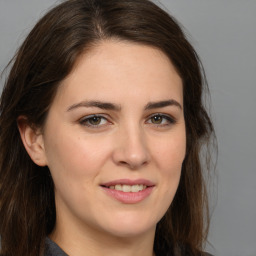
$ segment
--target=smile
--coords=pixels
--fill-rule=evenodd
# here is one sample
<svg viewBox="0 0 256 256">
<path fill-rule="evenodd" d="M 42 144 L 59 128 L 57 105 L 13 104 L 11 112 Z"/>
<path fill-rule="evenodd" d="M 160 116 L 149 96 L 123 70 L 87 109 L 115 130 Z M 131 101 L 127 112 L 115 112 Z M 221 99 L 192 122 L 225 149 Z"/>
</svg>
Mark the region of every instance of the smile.
<svg viewBox="0 0 256 256">
<path fill-rule="evenodd" d="M 106 183 L 101 185 L 102 188 L 105 193 L 112 198 L 122 203 L 127 204 L 135 204 L 140 202 L 144 200 L 148 197 L 149 197 L 153 190 L 154 190 L 155 184 L 152 182 L 148 180 L 142 179 L 134 180 L 124 179 L 120 179 L 122 180 L 117 180 Z"/>
<path fill-rule="evenodd" d="M 124 192 L 133 192 L 135 193 L 143 190 L 147 188 L 147 186 L 142 184 L 132 185 L 126 185 L 118 184 L 114 186 L 110 186 L 109 189 L 112 189 Z"/>
</svg>

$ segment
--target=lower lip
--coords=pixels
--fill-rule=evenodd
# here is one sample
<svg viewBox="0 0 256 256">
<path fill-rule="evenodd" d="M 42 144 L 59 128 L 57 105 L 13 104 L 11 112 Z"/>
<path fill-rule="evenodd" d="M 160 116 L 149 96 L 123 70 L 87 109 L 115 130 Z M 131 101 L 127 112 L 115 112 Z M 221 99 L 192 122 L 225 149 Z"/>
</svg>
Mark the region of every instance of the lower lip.
<svg viewBox="0 0 256 256">
<path fill-rule="evenodd" d="M 125 192 L 113 189 L 108 188 L 106 187 L 102 187 L 105 192 L 110 196 L 115 199 L 123 203 L 128 204 L 134 204 L 142 201 L 150 195 L 154 187 L 152 185 L 151 187 L 147 187 L 147 188 L 141 191 L 137 192 Z"/>
</svg>

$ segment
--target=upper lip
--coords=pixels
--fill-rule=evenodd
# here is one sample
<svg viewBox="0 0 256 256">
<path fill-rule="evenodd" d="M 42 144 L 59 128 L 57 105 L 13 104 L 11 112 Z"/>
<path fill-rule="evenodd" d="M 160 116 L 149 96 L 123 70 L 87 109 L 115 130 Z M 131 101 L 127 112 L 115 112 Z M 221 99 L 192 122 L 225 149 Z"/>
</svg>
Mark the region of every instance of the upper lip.
<svg viewBox="0 0 256 256">
<path fill-rule="evenodd" d="M 108 187 L 118 185 L 131 185 L 129 186 L 140 184 L 140 185 L 144 185 L 150 187 L 148 186 L 152 186 L 156 185 L 152 182 L 146 179 L 138 179 L 134 180 L 128 179 L 117 179 L 119 180 L 115 180 L 101 184 L 101 186 L 103 186 Z"/>
</svg>

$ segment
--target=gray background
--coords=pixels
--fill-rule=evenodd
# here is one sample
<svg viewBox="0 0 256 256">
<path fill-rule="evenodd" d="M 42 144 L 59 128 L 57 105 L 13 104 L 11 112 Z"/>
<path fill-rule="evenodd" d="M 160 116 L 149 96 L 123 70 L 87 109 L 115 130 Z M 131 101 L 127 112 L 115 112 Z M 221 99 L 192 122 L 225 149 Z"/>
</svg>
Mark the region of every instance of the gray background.
<svg viewBox="0 0 256 256">
<path fill-rule="evenodd" d="M 211 207 L 213 211 L 209 240 L 212 245 L 208 245 L 207 250 L 218 256 L 256 256 L 256 174 L 254 162 L 256 158 L 256 100 L 256 0 L 163 0 L 158 2 L 179 20 L 187 30 L 190 40 L 197 50 L 203 62 L 209 82 L 212 98 L 212 115 L 214 120 L 219 146 L 219 156 L 217 168 L 218 185 L 214 188 L 218 192 L 212 196 Z M 39 17 L 43 15 L 47 9 L 55 4 L 55 0 L 0 0 L 0 70 L 2 70 Z"/>
</svg>

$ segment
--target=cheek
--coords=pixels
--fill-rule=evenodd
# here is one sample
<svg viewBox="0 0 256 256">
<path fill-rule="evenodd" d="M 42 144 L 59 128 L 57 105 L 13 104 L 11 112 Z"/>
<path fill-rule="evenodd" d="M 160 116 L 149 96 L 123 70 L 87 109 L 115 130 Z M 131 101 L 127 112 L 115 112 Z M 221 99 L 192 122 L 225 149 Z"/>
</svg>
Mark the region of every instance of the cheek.
<svg viewBox="0 0 256 256">
<path fill-rule="evenodd" d="M 48 137 L 48 140 L 46 144 L 48 164 L 55 186 L 55 195 L 59 206 L 63 200 L 67 205 L 71 204 L 75 210 L 76 205 L 79 205 L 86 200 L 84 196 L 86 194 L 89 198 L 93 193 L 93 187 L 97 182 L 97 178 L 100 173 L 101 167 L 107 157 L 109 149 L 106 145 L 110 144 L 100 144 L 97 140 L 93 139 L 76 136 L 67 132 L 60 132 L 53 138 Z M 101 147 L 97 146 L 101 145 Z"/>
<path fill-rule="evenodd" d="M 182 166 L 185 157 L 186 147 L 186 140 L 185 129 L 181 129 L 179 133 L 175 133 L 175 136 L 171 136 L 167 139 L 160 142 L 157 147 L 155 147 L 156 156 L 157 160 L 155 161 L 158 165 L 159 174 L 158 172 L 159 177 L 162 181 L 164 192 L 168 195 L 166 200 L 171 200 L 167 198 L 173 198 L 179 184 Z"/>
<path fill-rule="evenodd" d="M 97 175 L 99 170 L 100 170 L 99 166 L 104 162 L 108 155 L 109 149 L 109 143 L 102 143 L 102 139 L 98 139 L 87 138 L 76 136 L 71 132 L 65 131 L 66 132 L 61 132 L 53 138 L 48 138 L 46 145 L 46 149 L 48 164 L 53 176 L 56 176 L 56 179 L 66 179 L 66 182 L 70 182 L 75 179 L 81 180 L 81 177 L 85 183 L 87 181 L 85 180 Z M 101 144 L 101 147 L 97 146 Z"/>
<path fill-rule="evenodd" d="M 181 129 L 178 133 L 171 134 L 171 136 L 162 139 L 162 140 L 155 144 L 154 150 L 156 155 L 157 161 L 158 164 L 161 165 L 161 169 L 172 170 L 180 170 L 182 164 L 185 157 L 186 149 L 186 138 L 185 129 Z"/>
<path fill-rule="evenodd" d="M 157 196 L 158 197 L 155 204 L 155 208 L 159 210 L 158 217 L 158 222 L 162 218 L 170 206 L 176 193 L 177 189 L 179 185 L 180 178 L 182 165 L 185 155 L 186 145 L 185 133 L 181 133 L 181 136 L 172 136 L 165 140 L 161 141 L 155 149 L 155 162 L 158 166 L 157 167 L 157 175 L 158 179 Z"/>
</svg>

